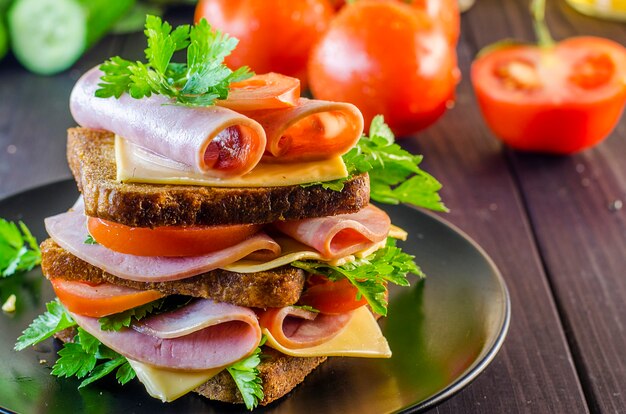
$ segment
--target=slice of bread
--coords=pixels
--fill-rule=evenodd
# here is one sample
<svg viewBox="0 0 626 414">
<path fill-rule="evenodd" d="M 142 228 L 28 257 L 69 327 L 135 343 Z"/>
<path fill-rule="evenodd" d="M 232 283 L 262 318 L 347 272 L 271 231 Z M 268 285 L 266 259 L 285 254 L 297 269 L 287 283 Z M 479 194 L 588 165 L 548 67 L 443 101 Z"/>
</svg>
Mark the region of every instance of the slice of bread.
<svg viewBox="0 0 626 414">
<path fill-rule="evenodd" d="M 267 346 L 263 346 L 261 362 L 258 367 L 260 377 L 263 385 L 264 397 L 259 405 L 266 405 L 284 396 L 304 380 L 306 376 L 327 359 L 327 357 L 294 357 L 283 354 Z M 225 370 L 198 387 L 193 391 L 209 399 L 230 403 L 244 403 L 241 394 L 230 374 Z M 54 334 L 55 337 L 65 343 L 72 342 L 77 333 L 76 328 L 69 328 Z"/>
<path fill-rule="evenodd" d="M 51 239 L 47 239 L 41 245 L 42 260 L 41 264 L 43 274 L 50 279 L 58 278 L 68 280 L 86 281 L 92 283 L 109 283 L 144 290 L 155 289 L 167 295 L 177 294 L 210 299 L 242 306 L 262 308 L 271 307 L 282 307 L 294 304 L 299 300 L 304 286 L 305 276 L 304 271 L 290 266 L 285 266 L 268 271 L 253 273 L 236 273 L 218 269 L 193 277 L 176 281 L 162 282 L 139 282 L 122 279 L 108 273 L 101 269 L 82 260 L 63 249 Z"/>
<path fill-rule="evenodd" d="M 369 180 L 367 174 L 357 175 L 348 180 L 341 192 L 323 189 L 321 185 L 303 187 L 299 185 L 282 187 L 250 188 L 219 188 L 196 186 L 119 183 L 116 179 L 114 136 L 111 132 L 72 127 L 68 132 L 67 155 L 69 164 L 85 202 L 85 211 L 87 215 L 100 218 L 135 227 L 152 227 L 170 225 L 207 225 L 261 223 L 319 217 L 356 212 L 369 203 Z"/>
</svg>

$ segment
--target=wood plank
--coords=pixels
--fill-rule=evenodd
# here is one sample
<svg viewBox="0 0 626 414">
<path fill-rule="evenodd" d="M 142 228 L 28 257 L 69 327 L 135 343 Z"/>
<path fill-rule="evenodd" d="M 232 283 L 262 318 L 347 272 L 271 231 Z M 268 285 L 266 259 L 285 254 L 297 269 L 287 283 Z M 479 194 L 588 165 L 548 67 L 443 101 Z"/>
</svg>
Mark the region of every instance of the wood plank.
<svg viewBox="0 0 626 414">
<path fill-rule="evenodd" d="M 500 143 L 492 138 L 483 123 L 475 102 L 469 81 L 468 64 L 478 48 L 474 40 L 488 34 L 490 42 L 509 36 L 512 25 L 523 29 L 526 25 L 521 13 L 526 10 L 517 3 L 481 0 L 463 19 L 463 32 L 459 50 L 460 65 L 463 71 L 463 80 L 459 87 L 456 107 L 433 127 L 404 144 L 411 150 L 425 155 L 424 166 L 443 182 L 445 200 L 452 211 L 443 217 L 453 222 L 480 243 L 496 262 L 508 284 L 512 300 L 512 320 L 509 334 L 501 352 L 482 376 L 458 395 L 433 410 L 441 413 L 475 412 L 501 413 L 506 412 L 587 412 L 587 407 L 535 242 L 515 178 L 511 174 Z M 482 40 L 479 46 L 489 43 Z"/>
<path fill-rule="evenodd" d="M 524 154 L 506 151 L 515 171 L 546 268 L 586 397 L 593 412 L 622 412 L 626 406 L 626 394 L 622 391 L 626 383 L 626 359 L 623 354 L 626 347 L 626 279 L 622 276 L 626 263 L 626 217 L 620 203 L 626 200 L 626 165 L 623 161 L 626 151 L 626 120 L 623 119 L 614 133 L 606 142 L 595 149 L 570 157 L 556 157 Z M 574 35 L 591 34 L 611 38 L 621 43 L 626 43 L 626 31 L 623 25 L 582 16 L 561 2 L 549 2 L 548 19 L 556 39 Z M 530 25 L 514 25 L 508 34 L 525 39 L 533 39 Z M 480 47 L 497 39 L 491 31 L 475 31 L 477 42 Z M 495 7 L 497 2 L 493 1 L 485 5 Z"/>
</svg>

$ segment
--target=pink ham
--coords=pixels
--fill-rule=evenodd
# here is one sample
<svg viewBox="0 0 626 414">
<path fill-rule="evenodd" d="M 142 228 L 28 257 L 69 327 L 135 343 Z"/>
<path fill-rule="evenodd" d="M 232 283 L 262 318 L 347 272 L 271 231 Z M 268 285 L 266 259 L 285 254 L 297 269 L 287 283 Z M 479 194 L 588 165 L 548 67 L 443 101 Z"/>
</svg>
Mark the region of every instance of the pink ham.
<svg viewBox="0 0 626 414">
<path fill-rule="evenodd" d="M 255 315 L 250 309 L 206 300 L 201 300 L 190 305 L 192 309 L 188 311 L 182 309 L 148 318 L 144 324 L 150 324 L 166 331 L 180 331 L 188 333 L 174 338 L 163 338 L 127 328 L 117 332 L 101 330 L 98 319 L 70 313 L 78 325 L 95 337 L 108 347 L 128 358 L 160 368 L 187 370 L 205 370 L 229 365 L 249 355 L 260 344 L 261 330 Z"/>
<path fill-rule="evenodd" d="M 356 213 L 326 217 L 273 223 L 280 231 L 305 244 L 316 249 L 327 259 L 337 259 L 367 248 L 385 239 L 389 231 L 391 222 L 389 216 L 382 210 L 370 204 L 365 208 Z"/>
<path fill-rule="evenodd" d="M 88 234 L 87 227 L 87 218 L 84 214 L 81 204 L 75 210 L 50 217 L 45 219 L 46 230 L 52 239 L 63 248 L 79 258 L 113 275 L 124 279 L 145 282 L 154 282 L 178 280 L 201 274 L 232 263 L 254 252 L 262 252 L 275 259 L 280 253 L 280 246 L 271 238 L 264 233 L 259 233 L 238 244 L 225 249 L 200 256 L 188 257 L 145 257 L 119 253 L 100 245 L 85 244 L 84 241 Z"/>
<path fill-rule="evenodd" d="M 274 339 L 287 348 L 296 349 L 312 347 L 326 342 L 339 334 L 352 318 L 352 312 L 335 315 L 330 315 L 312 312 L 299 308 L 290 306 L 282 308 L 272 308 L 265 311 L 260 311 L 259 319 L 262 327 L 267 329 L 271 332 Z"/>
<path fill-rule="evenodd" d="M 260 123 L 265 130 L 267 137 L 267 144 L 264 161 L 279 162 L 307 161 L 327 159 L 336 156 L 343 155 L 353 147 L 359 139 L 363 131 L 363 118 L 359 110 L 353 104 L 315 100 L 301 98 L 296 107 L 281 109 L 252 111 L 243 113 Z"/>
<path fill-rule="evenodd" d="M 112 98 L 98 98 L 94 96 L 103 73 L 97 68 L 93 68 L 79 79 L 72 92 L 70 99 L 70 109 L 76 122 L 84 127 L 111 131 L 138 145 L 172 160 L 177 161 L 200 173 L 216 177 L 238 176 L 247 173 L 260 161 L 266 146 L 266 138 L 262 127 L 256 122 L 229 109 L 217 106 L 194 108 L 173 105 L 167 97 L 154 95 L 149 98 L 135 99 L 124 93 L 119 99 Z"/>
</svg>

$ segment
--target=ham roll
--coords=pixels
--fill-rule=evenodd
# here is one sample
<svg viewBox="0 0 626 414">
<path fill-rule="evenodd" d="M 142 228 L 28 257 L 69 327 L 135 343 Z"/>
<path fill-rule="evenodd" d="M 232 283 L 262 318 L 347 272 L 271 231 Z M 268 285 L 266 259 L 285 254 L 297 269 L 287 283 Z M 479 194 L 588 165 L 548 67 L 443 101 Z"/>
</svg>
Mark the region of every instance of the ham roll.
<svg viewBox="0 0 626 414">
<path fill-rule="evenodd" d="M 347 153 L 358 141 L 363 131 L 363 118 L 359 110 L 353 105 L 348 103 L 332 102 L 300 98 L 297 106 L 290 108 L 242 112 L 261 124 L 265 130 L 267 138 L 267 144 L 263 161 L 278 162 L 313 161 L 327 159 Z"/>
<path fill-rule="evenodd" d="M 125 93 L 119 98 L 99 98 L 94 95 L 103 74 L 98 68 L 93 68 L 79 79 L 71 93 L 70 108 L 75 121 L 82 127 L 111 131 L 124 138 L 159 155 L 181 163 L 193 170 L 212 177 L 230 177 L 243 175 L 253 169 L 262 158 L 266 145 L 266 137 L 263 128 L 255 121 L 229 109 L 217 106 L 203 107 L 187 107 L 174 105 L 172 101 L 163 96 L 154 95 L 148 98 L 135 99 Z"/>
</svg>

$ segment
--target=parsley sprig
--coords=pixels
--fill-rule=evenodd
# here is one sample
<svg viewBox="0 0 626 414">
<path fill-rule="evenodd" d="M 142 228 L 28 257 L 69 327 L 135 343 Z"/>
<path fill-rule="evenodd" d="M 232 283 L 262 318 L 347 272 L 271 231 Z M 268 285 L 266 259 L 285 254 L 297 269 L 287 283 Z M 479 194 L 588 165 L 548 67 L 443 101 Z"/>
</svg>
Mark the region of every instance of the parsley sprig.
<svg viewBox="0 0 626 414">
<path fill-rule="evenodd" d="M 132 97 L 138 99 L 156 94 L 172 98 L 174 104 L 189 106 L 205 106 L 212 105 L 216 99 L 227 99 L 230 83 L 244 80 L 254 75 L 246 65 L 232 72 L 223 62 L 225 57 L 229 55 L 238 43 L 237 39 L 213 29 L 204 18 L 194 26 L 182 25 L 173 30 L 171 25 L 156 16 L 146 15 L 145 32 L 148 46 L 145 50 L 147 63 L 130 61 L 117 56 L 108 60 L 99 67 L 104 74 L 95 95 L 101 98 L 118 97 L 127 92 Z M 170 62 L 174 53 L 187 48 L 187 63 Z"/>
<path fill-rule="evenodd" d="M 129 327 L 133 321 L 138 321 L 155 312 L 161 309 L 164 303 L 165 299 L 159 299 L 122 312 L 99 318 L 100 329 L 107 331 L 119 331 L 124 327 Z"/>
<path fill-rule="evenodd" d="M 391 283 L 402 286 L 409 286 L 409 282 L 406 277 L 409 272 L 423 278 L 425 276 L 413 260 L 415 257 L 404 252 L 396 246 L 394 239 L 388 238 L 385 247 L 364 258 L 358 259 L 340 266 L 334 266 L 325 262 L 311 261 L 294 261 L 291 265 L 311 273 L 324 275 L 332 281 L 337 281 L 346 277 L 358 290 L 357 299 L 365 298 L 373 311 L 385 317 L 387 313 L 386 284 Z"/>
<path fill-rule="evenodd" d="M 264 335 L 259 345 L 250 356 L 233 364 L 227 368 L 227 370 L 235 382 L 241 394 L 245 404 L 249 410 L 253 410 L 264 397 L 264 393 L 261 379 L 259 375 L 258 365 L 261 363 L 261 346 L 267 341 Z"/>
<path fill-rule="evenodd" d="M 17 224 L 0 218 L 0 276 L 6 277 L 22 271 L 26 271 L 30 270 L 41 262 L 41 253 L 37 241 L 31 233 L 26 225 L 20 220 Z"/>
<path fill-rule="evenodd" d="M 383 203 L 392 204 L 407 203 L 437 211 L 448 211 L 441 199 L 439 192 L 442 186 L 435 178 L 423 170 L 419 166 L 423 159 L 422 155 L 414 155 L 403 149 L 396 143 L 393 133 L 385 123 L 382 115 L 377 115 L 371 122 L 369 136 L 363 135 L 354 147 L 342 157 L 349 173 L 348 178 L 325 182 L 310 183 L 303 186 L 320 185 L 326 189 L 341 191 L 346 180 L 355 175 L 368 172 L 370 179 L 370 196 L 373 200 Z"/>
<path fill-rule="evenodd" d="M 58 353 L 60 357 L 53 367 L 52 374 L 61 377 L 70 377 L 85 378 L 78 387 L 81 388 L 107 375 L 117 369 L 116 378 L 120 384 L 124 384 L 131 380 L 135 377 L 135 372 L 124 357 L 100 343 L 96 338 L 80 328 L 77 328 L 77 334 L 73 342 L 65 343 L 63 347 Z M 47 312 L 37 317 L 18 339 L 14 350 L 22 350 L 30 346 L 35 345 L 47 339 L 59 331 L 78 326 L 71 316 L 59 301 L 56 299 L 46 304 Z"/>
</svg>

